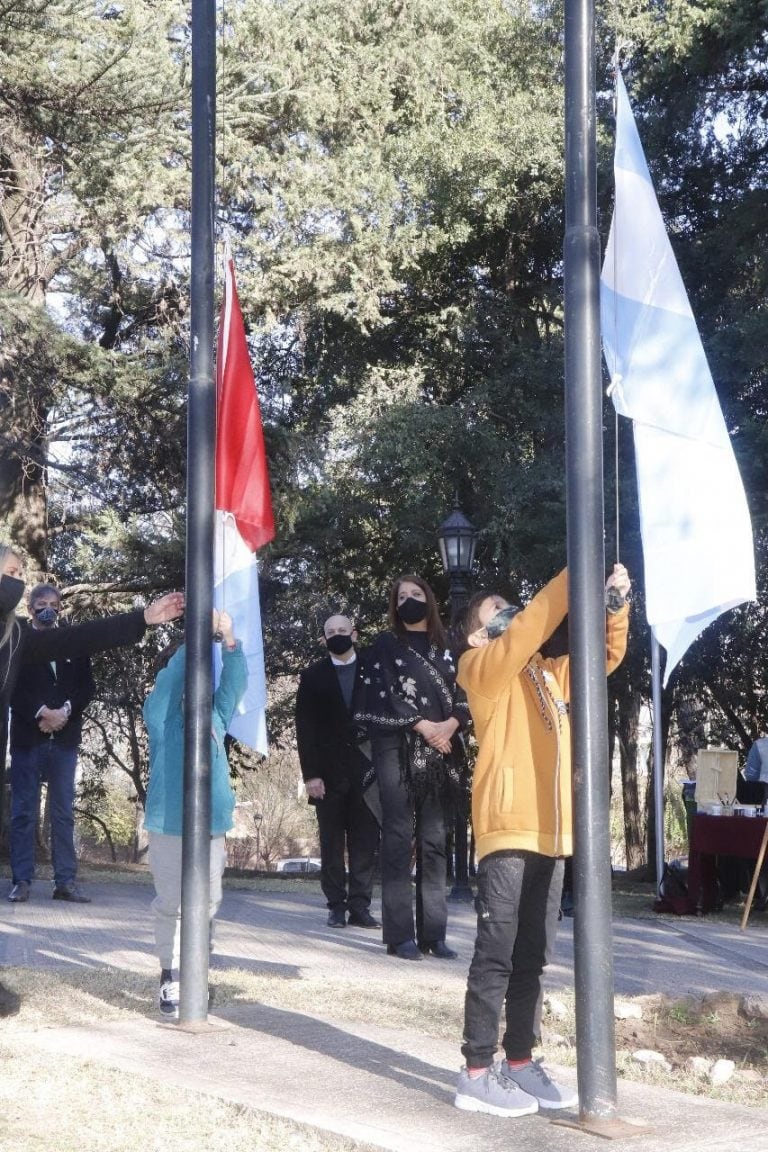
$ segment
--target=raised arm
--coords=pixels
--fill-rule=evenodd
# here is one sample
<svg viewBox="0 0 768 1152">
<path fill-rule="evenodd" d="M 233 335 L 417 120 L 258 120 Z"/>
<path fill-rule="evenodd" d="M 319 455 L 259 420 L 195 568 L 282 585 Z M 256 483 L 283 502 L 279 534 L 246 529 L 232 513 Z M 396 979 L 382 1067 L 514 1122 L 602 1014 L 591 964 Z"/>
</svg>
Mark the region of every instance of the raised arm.
<svg viewBox="0 0 768 1152">
<path fill-rule="evenodd" d="M 22 647 L 21 662 L 25 664 L 46 662 L 65 657 L 74 658 L 88 656 L 100 651 L 134 644 L 142 638 L 147 627 L 177 619 L 184 611 L 184 593 L 172 592 L 152 602 L 146 608 L 91 620 L 64 628 L 45 630 L 35 630 L 25 623 L 22 624 Z"/>
<path fill-rule="evenodd" d="M 470 694 L 476 694 L 492 699 L 498 697 L 509 682 L 517 676 L 563 620 L 568 610 L 568 592 L 567 571 L 563 570 L 537 593 L 525 608 L 515 615 L 504 633 L 482 647 L 469 649 L 459 660 L 458 683 Z"/>
</svg>

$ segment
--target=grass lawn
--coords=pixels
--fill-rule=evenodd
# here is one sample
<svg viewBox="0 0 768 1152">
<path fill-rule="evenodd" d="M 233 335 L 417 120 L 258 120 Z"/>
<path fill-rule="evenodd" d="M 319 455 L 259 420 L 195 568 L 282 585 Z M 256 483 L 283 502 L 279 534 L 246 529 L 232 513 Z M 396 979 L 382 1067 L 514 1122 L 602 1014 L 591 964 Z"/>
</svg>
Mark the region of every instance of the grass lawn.
<svg viewBox="0 0 768 1152">
<path fill-rule="evenodd" d="M 103 1152 L 193 1152 L 296 1150 L 300 1152 L 363 1152 L 365 1145 L 191 1091 L 185 1091 L 141 1075 L 115 1071 L 96 1060 L 62 1060 L 35 1046 L 35 1032 L 71 1026 L 96 1027 L 106 1019 L 156 1018 L 154 977 L 106 967 L 99 969 L 6 969 L 2 982 L 20 997 L 20 1010 L 3 1021 L 0 1042 L 0 1148 L 15 1152 Z M 768 1025 L 743 1020 L 735 997 L 705 1003 L 679 1002 L 663 997 L 642 997 L 643 1020 L 617 1021 L 617 1070 L 620 1077 L 753 1106 L 768 1106 Z M 463 1005 L 454 988 L 377 979 L 305 974 L 299 977 L 235 969 L 211 970 L 214 1010 L 241 1002 L 255 1002 L 291 1011 L 330 1016 L 342 1027 L 344 1021 L 376 1023 L 453 1041 L 461 1033 Z M 573 996 L 558 994 L 559 1003 L 545 1009 L 542 1055 L 552 1064 L 575 1065 L 575 1030 Z M 652 919 L 653 886 L 621 881 L 615 888 L 615 914 Z M 257 890 L 320 892 L 316 879 L 264 877 L 227 879 L 227 886 Z M 691 1056 L 734 1059 L 737 1075 L 717 1088 L 689 1064 Z M 637 1048 L 654 1048 L 666 1057 L 673 1070 L 639 1066 L 630 1057 Z M 84 881 L 140 880 L 141 874 L 85 868 Z M 719 915 L 736 925 L 742 910 L 734 905 Z"/>
</svg>

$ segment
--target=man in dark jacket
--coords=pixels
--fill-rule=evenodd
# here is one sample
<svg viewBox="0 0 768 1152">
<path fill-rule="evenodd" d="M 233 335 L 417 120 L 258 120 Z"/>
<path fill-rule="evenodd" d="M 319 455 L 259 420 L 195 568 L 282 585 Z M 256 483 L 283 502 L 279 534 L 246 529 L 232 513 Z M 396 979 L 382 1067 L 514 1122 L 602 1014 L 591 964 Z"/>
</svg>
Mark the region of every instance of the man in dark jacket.
<svg viewBox="0 0 768 1152">
<path fill-rule="evenodd" d="M 381 927 L 370 911 L 375 856 L 379 838 L 379 825 L 365 797 L 364 783 L 370 763 L 361 749 L 358 730 L 352 718 L 363 691 L 361 663 L 355 648 L 356 634 L 352 622 L 344 615 L 332 615 L 325 623 L 323 640 L 329 655 L 301 672 L 296 704 L 296 732 L 301 769 L 309 802 L 315 806 L 319 829 L 321 861 L 321 886 L 329 907 L 328 926 L 339 927 L 349 925 L 367 928 Z M 348 879 L 345 873 L 345 846 L 349 863 Z"/>
<path fill-rule="evenodd" d="M 20 672 L 11 701 L 11 829 L 10 848 L 13 885 L 8 899 L 14 903 L 28 900 L 34 870 L 34 854 L 41 782 L 47 782 L 50 819 L 51 851 L 54 874 L 53 898 L 82 903 L 90 902 L 76 886 L 77 864 L 74 842 L 74 805 L 77 756 L 82 733 L 83 713 L 96 691 L 88 656 L 81 658 L 67 658 L 26 666 Z M 61 604 L 59 591 L 51 584 L 37 584 L 29 595 L 31 628 L 39 632 L 57 628 Z"/>
</svg>

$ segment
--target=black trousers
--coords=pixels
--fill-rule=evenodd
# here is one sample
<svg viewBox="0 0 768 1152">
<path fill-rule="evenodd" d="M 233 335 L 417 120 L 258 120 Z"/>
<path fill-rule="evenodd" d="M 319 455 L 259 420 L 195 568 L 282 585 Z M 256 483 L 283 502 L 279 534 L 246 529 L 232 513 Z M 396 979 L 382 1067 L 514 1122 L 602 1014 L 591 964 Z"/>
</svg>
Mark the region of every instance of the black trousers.
<svg viewBox="0 0 768 1152">
<path fill-rule="evenodd" d="M 497 1051 L 499 1024 L 503 1007 L 506 1012 L 506 1027 L 502 1042 L 506 1058 L 513 1060 L 528 1059 L 539 1038 L 542 1001 L 542 973 L 551 956 L 555 940 L 562 887 L 564 861 L 535 853 L 510 851 L 491 854 L 481 860 L 478 869 L 478 922 L 475 949 L 469 971 L 465 1005 L 464 1043 L 461 1049 L 469 1068 L 489 1067 Z"/>
<path fill-rule="evenodd" d="M 330 909 L 360 913 L 370 908 L 376 851 L 379 841 L 379 827 L 376 819 L 366 803 L 360 788 L 328 790 L 324 798 L 315 804 L 318 822 L 321 859 L 321 887 Z M 345 865 L 345 848 L 348 857 L 349 873 L 347 877 Z"/>
<path fill-rule="evenodd" d="M 446 833 L 443 809 L 440 799 L 430 796 L 415 805 L 401 779 L 400 738 L 373 740 L 373 753 L 382 807 L 381 871 L 383 943 L 396 945 L 414 939 L 423 944 L 445 939 L 447 922 L 446 882 Z M 416 917 L 414 921 L 411 869 L 412 842 L 415 834 L 417 848 Z"/>
</svg>

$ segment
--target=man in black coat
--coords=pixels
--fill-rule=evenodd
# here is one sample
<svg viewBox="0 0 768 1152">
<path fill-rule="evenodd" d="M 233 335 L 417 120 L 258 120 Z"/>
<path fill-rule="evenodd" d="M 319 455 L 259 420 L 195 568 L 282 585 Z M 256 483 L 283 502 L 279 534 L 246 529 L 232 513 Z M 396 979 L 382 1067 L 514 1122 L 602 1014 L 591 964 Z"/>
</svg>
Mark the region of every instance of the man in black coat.
<svg viewBox="0 0 768 1152">
<path fill-rule="evenodd" d="M 28 900 L 34 871 L 35 840 L 41 783 L 46 781 L 48 790 L 54 886 L 53 897 L 79 903 L 90 902 L 76 886 L 77 862 L 74 841 L 74 805 L 77 756 L 82 734 L 83 712 L 94 696 L 95 688 L 89 657 L 63 658 L 24 667 L 20 672 L 11 700 L 11 825 L 10 848 L 13 885 L 8 899 L 14 903 Z M 45 632 L 57 626 L 61 603 L 59 590 L 49 584 L 39 584 L 32 589 L 29 598 L 31 629 Z"/>
<path fill-rule="evenodd" d="M 360 735 L 352 717 L 363 694 L 361 661 L 355 648 L 356 634 L 352 622 L 344 615 L 333 615 L 325 622 L 323 640 L 329 655 L 301 672 L 296 704 L 296 728 L 299 759 L 309 803 L 315 805 L 319 830 L 321 861 L 321 886 L 329 907 L 328 926 L 339 927 L 349 925 L 367 928 L 381 927 L 370 911 L 375 856 L 379 839 L 379 824 L 366 800 L 364 785 L 371 763 L 360 748 Z M 345 869 L 345 846 L 349 864 L 348 878 Z"/>
</svg>

